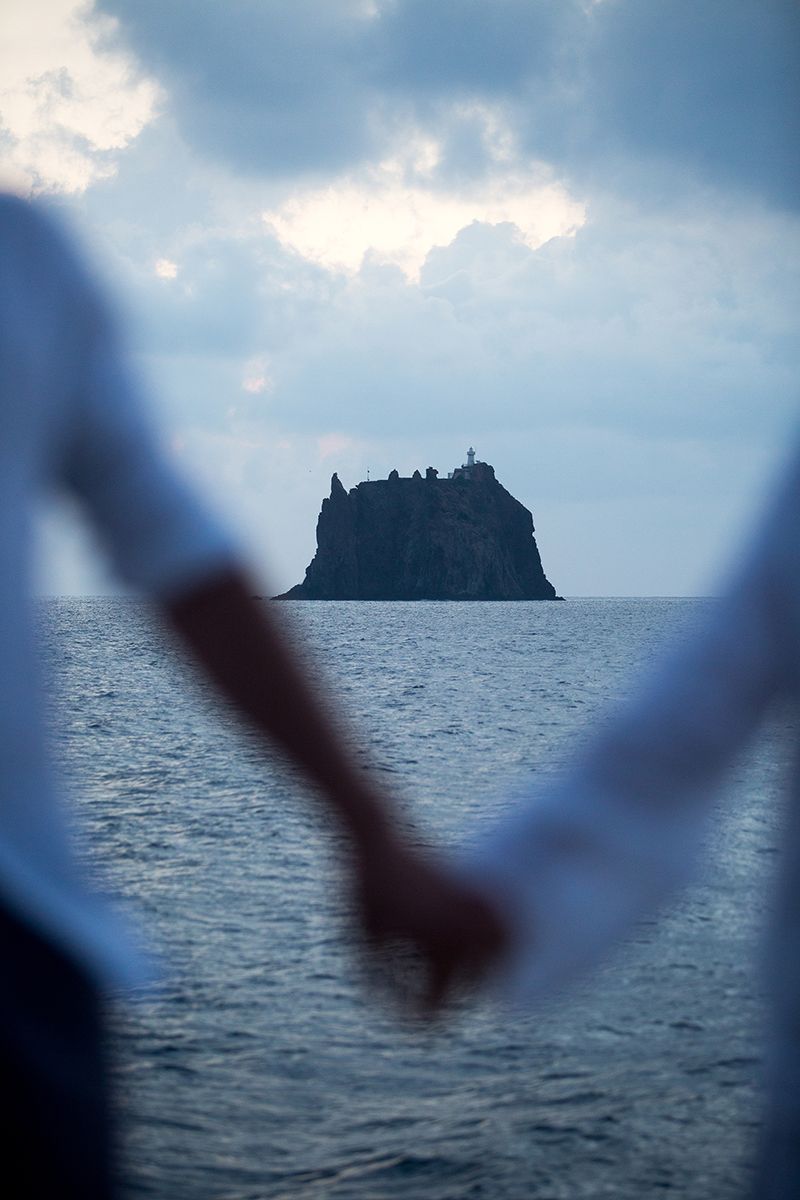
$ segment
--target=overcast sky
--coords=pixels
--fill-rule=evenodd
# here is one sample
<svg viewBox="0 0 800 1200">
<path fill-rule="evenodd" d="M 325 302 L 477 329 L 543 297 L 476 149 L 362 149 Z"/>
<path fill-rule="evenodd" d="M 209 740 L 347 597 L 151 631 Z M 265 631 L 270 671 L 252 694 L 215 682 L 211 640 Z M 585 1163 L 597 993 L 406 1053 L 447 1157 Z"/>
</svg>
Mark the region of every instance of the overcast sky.
<svg viewBox="0 0 800 1200">
<path fill-rule="evenodd" d="M 457 466 L 470 443 L 532 512 L 547 575 L 566 596 L 706 593 L 798 425 L 800 235 L 798 145 L 800 6 L 792 0 L 150 0 L 4 0 L 0 25 L 0 155 L 4 185 L 49 198 L 78 230 L 129 325 L 133 356 L 174 453 L 214 496 L 274 591 L 299 581 L 314 550 L 314 522 L 333 469 L 349 487 L 365 477 Z M 59 520 L 48 531 L 45 590 L 91 591 L 107 587 L 69 520 Z"/>
</svg>

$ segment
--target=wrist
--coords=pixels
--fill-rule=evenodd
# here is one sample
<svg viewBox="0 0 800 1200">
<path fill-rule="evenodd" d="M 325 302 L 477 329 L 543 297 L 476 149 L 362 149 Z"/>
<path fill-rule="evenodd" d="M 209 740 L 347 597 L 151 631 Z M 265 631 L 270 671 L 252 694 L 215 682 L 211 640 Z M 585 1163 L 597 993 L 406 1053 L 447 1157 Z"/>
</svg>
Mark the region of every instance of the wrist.
<svg viewBox="0 0 800 1200">
<path fill-rule="evenodd" d="M 385 798 L 362 781 L 357 781 L 342 789 L 338 789 L 334 797 L 342 822 L 356 849 L 360 851 L 373 849 L 378 846 L 398 840 L 398 832 L 395 818 Z"/>
</svg>

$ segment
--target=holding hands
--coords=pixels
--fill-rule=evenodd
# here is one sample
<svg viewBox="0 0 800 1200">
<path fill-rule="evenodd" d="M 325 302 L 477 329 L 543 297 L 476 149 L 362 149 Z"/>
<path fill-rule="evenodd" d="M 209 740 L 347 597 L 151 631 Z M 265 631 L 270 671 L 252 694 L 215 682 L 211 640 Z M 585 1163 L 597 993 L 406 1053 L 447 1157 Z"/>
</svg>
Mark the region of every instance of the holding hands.
<svg viewBox="0 0 800 1200">
<path fill-rule="evenodd" d="M 357 891 L 361 921 L 373 962 L 404 1009 L 414 1015 L 431 1018 L 460 993 L 480 983 L 505 950 L 509 937 L 500 916 L 483 896 L 426 853 L 393 835 L 381 835 L 361 846 L 356 859 Z"/>
<path fill-rule="evenodd" d="M 291 760 L 319 791 L 324 809 L 344 831 L 353 850 L 354 882 L 360 921 L 376 965 L 380 963 L 405 1007 L 422 1015 L 433 1015 L 459 990 L 479 981 L 501 954 L 508 939 L 500 918 L 487 901 L 450 871 L 416 848 L 395 828 L 391 802 L 372 787 L 368 776 L 354 765 L 352 752 L 331 720 L 318 684 L 310 680 L 269 606 L 254 599 L 250 582 L 234 567 L 167 603 L 166 616 L 197 662 L 244 719 Z"/>
</svg>

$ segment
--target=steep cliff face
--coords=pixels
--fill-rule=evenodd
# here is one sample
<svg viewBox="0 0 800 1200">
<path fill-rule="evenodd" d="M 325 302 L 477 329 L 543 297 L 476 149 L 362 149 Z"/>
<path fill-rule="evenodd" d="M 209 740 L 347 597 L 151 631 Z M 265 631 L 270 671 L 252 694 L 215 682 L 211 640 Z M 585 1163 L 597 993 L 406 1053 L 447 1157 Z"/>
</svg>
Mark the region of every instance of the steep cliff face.
<svg viewBox="0 0 800 1200">
<path fill-rule="evenodd" d="M 317 525 L 317 551 L 304 580 L 280 599 L 401 600 L 526 600 L 557 599 L 555 590 L 545 577 L 535 539 L 531 513 L 501 486 L 489 464 L 477 463 L 441 481 L 430 467 L 425 477 L 400 478 L 393 471 L 388 480 L 365 482 L 347 492 L 334 473 L 330 497 L 323 501 Z"/>
</svg>

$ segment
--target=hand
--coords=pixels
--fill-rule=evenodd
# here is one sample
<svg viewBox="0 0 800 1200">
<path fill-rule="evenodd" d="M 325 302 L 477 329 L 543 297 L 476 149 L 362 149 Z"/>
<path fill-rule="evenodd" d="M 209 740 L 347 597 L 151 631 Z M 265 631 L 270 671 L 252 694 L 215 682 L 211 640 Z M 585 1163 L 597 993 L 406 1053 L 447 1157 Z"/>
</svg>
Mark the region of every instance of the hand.
<svg viewBox="0 0 800 1200">
<path fill-rule="evenodd" d="M 508 943 L 508 932 L 500 916 L 487 899 L 426 854 L 412 848 L 396 837 L 384 836 L 359 848 L 357 860 L 358 897 L 363 925 L 371 950 L 391 980 L 391 989 L 406 1009 L 427 1017 L 435 1015 L 454 994 L 480 982 L 502 954 Z"/>
</svg>

